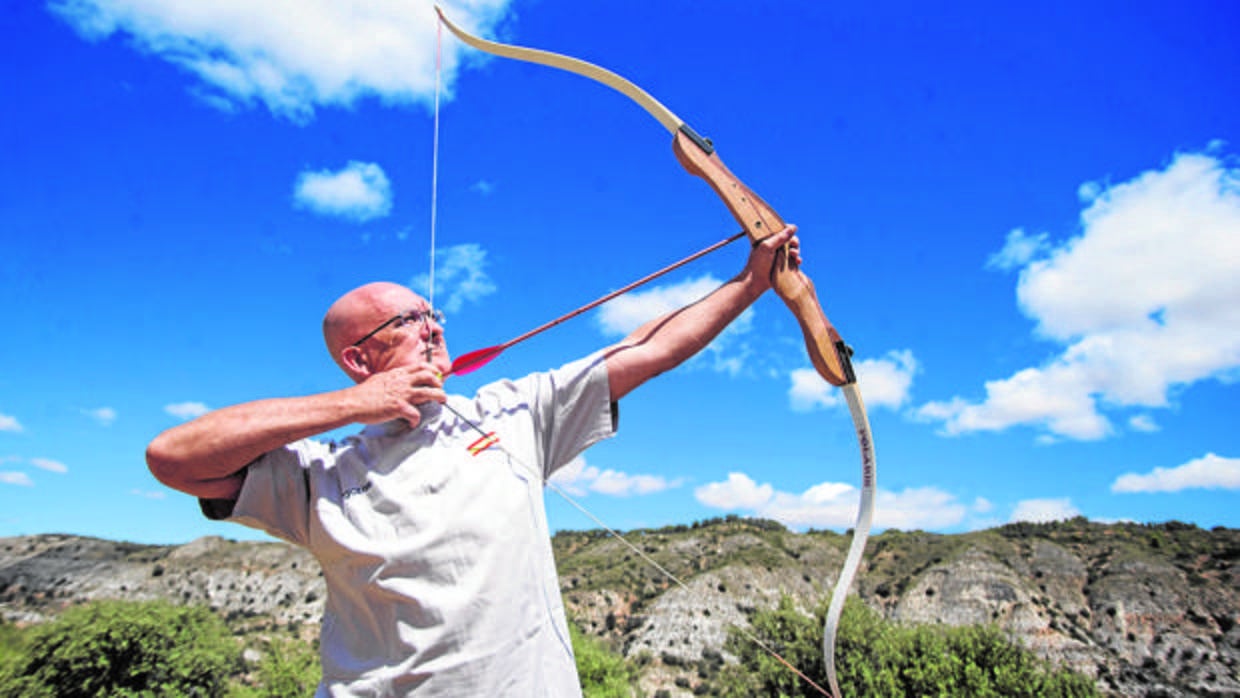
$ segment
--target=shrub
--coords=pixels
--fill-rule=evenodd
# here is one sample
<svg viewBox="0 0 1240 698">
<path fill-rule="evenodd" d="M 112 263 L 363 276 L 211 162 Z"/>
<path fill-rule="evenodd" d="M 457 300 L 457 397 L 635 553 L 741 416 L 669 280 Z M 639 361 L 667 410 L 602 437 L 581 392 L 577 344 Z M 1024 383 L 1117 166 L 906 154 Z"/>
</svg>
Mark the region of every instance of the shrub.
<svg viewBox="0 0 1240 698">
<path fill-rule="evenodd" d="M 903 626 L 889 623 L 854 597 L 846 602 L 837 640 L 836 669 L 841 691 L 844 695 L 901 697 L 912 695 L 996 697 L 1091 697 L 1100 695 L 1089 678 L 1055 668 L 1010 640 L 995 626 L 954 627 L 933 625 Z M 823 687 L 827 682 L 821 647 L 825 603 L 812 617 L 797 610 L 785 595 L 775 610 L 755 612 L 751 619 L 754 634 Z M 720 678 L 717 694 L 736 698 L 753 695 L 818 696 L 815 690 L 734 628 L 725 646 L 740 659 L 739 664 L 724 668 Z"/>
<path fill-rule="evenodd" d="M 55 620 L 25 632 L 23 651 L 0 676 L 0 695 L 75 697 L 184 695 L 185 696 L 224 696 L 230 674 L 239 667 L 238 649 L 222 620 L 205 608 L 180 607 L 164 602 L 137 602 L 103 601 L 69 609 Z"/>
<path fill-rule="evenodd" d="M 321 677 L 321 665 L 315 644 L 295 638 L 281 638 L 277 637 L 263 643 L 262 656 L 256 668 L 250 685 L 235 684 L 228 698 L 293 698 L 300 696 L 308 698 L 314 694 Z"/>
<path fill-rule="evenodd" d="M 622 656 L 609 650 L 600 640 L 584 634 L 575 626 L 570 624 L 570 634 L 578 672 L 585 698 L 630 698 L 636 694 L 633 685 L 636 678 L 636 670 L 627 663 Z"/>
</svg>

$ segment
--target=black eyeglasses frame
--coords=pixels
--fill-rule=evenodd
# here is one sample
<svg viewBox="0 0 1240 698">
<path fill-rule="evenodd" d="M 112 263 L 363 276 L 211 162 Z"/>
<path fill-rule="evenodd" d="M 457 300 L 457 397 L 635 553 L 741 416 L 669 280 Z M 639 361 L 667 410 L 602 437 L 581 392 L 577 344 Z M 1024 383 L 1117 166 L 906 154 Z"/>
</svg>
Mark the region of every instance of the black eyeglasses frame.
<svg viewBox="0 0 1240 698">
<path fill-rule="evenodd" d="M 435 320 L 436 324 L 442 326 L 446 319 L 444 313 L 440 310 L 431 308 L 423 310 L 414 310 L 393 316 L 349 346 L 358 347 L 382 330 L 398 322 L 403 324 L 411 322 L 427 322 L 428 318 Z"/>
</svg>

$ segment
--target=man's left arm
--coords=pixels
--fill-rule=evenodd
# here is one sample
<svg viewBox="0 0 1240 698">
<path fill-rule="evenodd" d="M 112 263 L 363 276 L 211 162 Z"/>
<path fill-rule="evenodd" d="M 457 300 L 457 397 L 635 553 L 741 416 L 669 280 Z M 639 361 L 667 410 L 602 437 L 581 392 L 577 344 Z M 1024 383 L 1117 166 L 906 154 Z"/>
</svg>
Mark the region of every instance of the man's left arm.
<svg viewBox="0 0 1240 698">
<path fill-rule="evenodd" d="M 771 287 L 771 272 L 778 250 L 787 243 L 794 263 L 800 263 L 794 225 L 765 239 L 752 250 L 745 268 L 735 277 L 701 300 L 644 324 L 623 340 L 606 351 L 606 361 L 612 402 L 617 401 L 650 378 L 672 369 L 699 352 L 766 291 Z"/>
</svg>

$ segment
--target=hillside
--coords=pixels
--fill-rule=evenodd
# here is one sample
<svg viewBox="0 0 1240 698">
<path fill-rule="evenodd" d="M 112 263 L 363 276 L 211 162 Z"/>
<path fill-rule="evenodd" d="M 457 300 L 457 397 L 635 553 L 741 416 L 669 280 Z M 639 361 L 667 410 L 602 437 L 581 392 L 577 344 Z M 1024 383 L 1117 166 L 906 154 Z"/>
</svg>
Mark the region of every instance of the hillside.
<svg viewBox="0 0 1240 698">
<path fill-rule="evenodd" d="M 1129 696 L 1240 695 L 1240 531 L 1220 528 L 1208 531 L 1184 524 L 1096 524 L 1081 519 L 1051 524 L 1018 524 L 959 535 L 890 531 L 872 537 L 856 588 L 864 602 L 896 621 L 958 624 L 995 623 L 1041 654 L 1095 678 L 1106 693 Z M 675 585 L 617 540 L 600 531 L 560 533 L 553 539 L 570 617 L 642 667 L 644 689 L 688 696 L 699 680 L 695 666 L 705 657 L 719 657 L 728 624 L 744 623 L 748 610 L 773 606 L 782 592 L 809 609 L 828 593 L 842 561 L 849 537 L 829 532 L 792 533 L 775 522 L 730 518 L 696 524 L 630 532 L 625 537 L 686 584 Z M 210 605 L 241 631 L 287 629 L 313 636 L 322 607 L 325 589 L 316 563 L 307 553 L 287 545 L 203 538 L 181 546 L 148 546 L 61 535 L 0 538 L 0 616 L 11 622 L 37 622 L 69 604 L 97 598 L 164 599 Z"/>
</svg>

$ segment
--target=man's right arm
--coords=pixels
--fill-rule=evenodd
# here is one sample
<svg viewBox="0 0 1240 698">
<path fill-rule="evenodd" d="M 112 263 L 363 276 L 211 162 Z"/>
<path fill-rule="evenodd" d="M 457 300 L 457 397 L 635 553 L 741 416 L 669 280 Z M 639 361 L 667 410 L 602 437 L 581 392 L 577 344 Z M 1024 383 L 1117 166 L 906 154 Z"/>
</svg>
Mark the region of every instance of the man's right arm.
<svg viewBox="0 0 1240 698">
<path fill-rule="evenodd" d="M 443 401 L 442 381 L 431 368 L 397 368 L 375 375 L 360 383 L 342 390 L 302 397 L 266 399 L 219 409 L 161 433 L 147 447 L 146 458 L 151 471 L 159 481 L 175 489 L 203 499 L 236 499 L 244 481 L 244 468 L 263 454 L 298 440 L 353 423 L 376 423 L 401 418 L 416 426 L 421 417 L 416 405 L 430 401 Z"/>
</svg>

